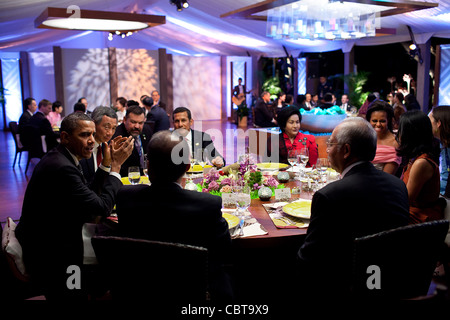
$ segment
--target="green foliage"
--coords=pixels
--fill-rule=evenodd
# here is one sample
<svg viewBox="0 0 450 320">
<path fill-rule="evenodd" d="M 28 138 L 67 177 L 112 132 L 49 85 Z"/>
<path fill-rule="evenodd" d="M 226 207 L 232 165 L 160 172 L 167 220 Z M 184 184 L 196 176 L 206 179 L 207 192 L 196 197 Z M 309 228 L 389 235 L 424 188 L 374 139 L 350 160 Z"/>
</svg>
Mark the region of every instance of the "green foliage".
<svg viewBox="0 0 450 320">
<path fill-rule="evenodd" d="M 347 85 L 349 89 L 349 100 L 351 105 L 355 106 L 359 109 L 365 101 L 369 93 L 370 92 L 363 92 L 363 88 L 367 81 L 370 73 L 365 71 L 359 71 L 361 72 L 348 74 L 343 76 L 343 80 Z"/>
<path fill-rule="evenodd" d="M 280 81 L 278 77 L 273 77 L 275 78 L 270 78 L 265 81 L 264 82 L 262 86 L 262 91 L 266 91 L 270 93 L 271 94 L 271 98 L 272 100 L 277 98 L 277 95 L 282 92 L 280 85 Z"/>
<path fill-rule="evenodd" d="M 238 106 L 237 110 L 237 114 L 239 118 L 240 119 L 241 119 L 245 116 L 248 116 L 249 114 L 249 110 L 245 101 L 245 100 Z"/>
</svg>

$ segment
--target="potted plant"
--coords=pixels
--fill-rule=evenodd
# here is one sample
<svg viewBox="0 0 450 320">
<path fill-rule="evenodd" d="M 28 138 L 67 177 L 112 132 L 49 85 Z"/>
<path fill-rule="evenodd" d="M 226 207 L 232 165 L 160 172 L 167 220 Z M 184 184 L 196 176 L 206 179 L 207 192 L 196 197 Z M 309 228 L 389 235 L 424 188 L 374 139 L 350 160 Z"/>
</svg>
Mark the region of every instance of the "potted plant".
<svg viewBox="0 0 450 320">
<path fill-rule="evenodd" d="M 239 105 L 238 106 L 237 110 L 238 122 L 238 126 L 241 127 L 247 127 L 247 123 L 249 112 L 249 110 L 245 101 L 245 100 Z"/>
<path fill-rule="evenodd" d="M 370 92 L 363 92 L 363 87 L 367 81 L 370 73 L 365 71 L 361 71 L 357 73 L 351 73 L 343 76 L 343 80 L 347 85 L 349 89 L 349 101 L 351 105 L 355 106 L 359 109 L 365 101 L 369 93 Z"/>
</svg>

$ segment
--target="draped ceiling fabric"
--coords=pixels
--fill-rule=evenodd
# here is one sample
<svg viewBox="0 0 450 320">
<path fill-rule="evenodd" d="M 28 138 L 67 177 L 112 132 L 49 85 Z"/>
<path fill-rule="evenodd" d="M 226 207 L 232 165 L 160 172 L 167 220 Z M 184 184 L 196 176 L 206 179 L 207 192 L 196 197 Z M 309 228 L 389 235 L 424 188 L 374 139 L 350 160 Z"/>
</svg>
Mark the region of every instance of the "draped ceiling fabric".
<svg viewBox="0 0 450 320">
<path fill-rule="evenodd" d="M 411 40 L 406 25 L 411 26 L 418 44 L 424 43 L 431 37 L 450 38 L 450 0 L 420 0 L 424 2 L 440 3 L 438 7 L 404 14 L 381 18 L 381 27 L 397 29 L 396 35 L 344 41 L 311 40 L 276 40 L 266 37 L 266 22 L 238 19 L 221 19 L 220 15 L 261 1 L 258 0 L 189 0 L 190 7 L 180 12 L 166 0 L 62 0 L 1 0 L 0 5 L 0 50 L 15 52 L 24 51 L 51 52 L 54 45 L 64 48 L 77 48 L 81 49 L 114 47 L 119 48 L 154 50 L 165 47 L 168 53 L 176 55 L 202 56 L 209 55 L 244 56 L 249 54 L 273 57 L 285 56 L 284 46 L 292 56 L 297 56 L 301 52 L 321 52 L 341 49 L 348 52 L 355 45 L 375 45 L 407 41 Z M 129 12 L 137 12 L 162 15 L 166 15 L 166 24 L 145 30 L 125 39 L 117 38 L 110 42 L 105 32 L 86 32 L 39 29 L 34 28 L 34 19 L 48 6 L 64 8 L 76 4 L 82 9 Z"/>
</svg>

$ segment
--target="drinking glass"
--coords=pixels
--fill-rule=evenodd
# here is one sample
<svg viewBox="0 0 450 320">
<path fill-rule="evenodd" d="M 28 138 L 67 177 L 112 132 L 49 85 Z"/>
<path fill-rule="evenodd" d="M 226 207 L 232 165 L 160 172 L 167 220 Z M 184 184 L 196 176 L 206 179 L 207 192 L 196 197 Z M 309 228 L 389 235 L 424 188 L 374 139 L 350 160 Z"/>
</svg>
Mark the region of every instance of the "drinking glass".
<svg viewBox="0 0 450 320">
<path fill-rule="evenodd" d="M 140 181 L 140 170 L 139 166 L 132 166 L 128 168 L 128 178 L 130 182 L 130 183 L 134 185 L 139 183 Z"/>
<path fill-rule="evenodd" d="M 322 182 L 325 183 L 327 182 L 327 172 L 329 165 L 328 159 L 326 158 L 320 158 L 317 160 L 316 167 L 319 172 Z"/>
<path fill-rule="evenodd" d="M 298 162 L 300 166 L 301 173 L 302 177 L 304 175 L 305 167 L 309 160 L 309 151 L 306 147 L 299 150 L 298 151 Z"/>
<path fill-rule="evenodd" d="M 298 154 L 297 150 L 289 150 L 288 153 L 288 159 L 287 159 L 290 165 L 292 166 L 294 172 L 294 168 L 297 163 L 297 158 Z"/>
<path fill-rule="evenodd" d="M 196 150 L 196 158 L 198 163 L 202 168 L 203 169 L 207 162 L 206 151 L 205 153 L 203 149 L 198 149 L 200 150 Z"/>
<path fill-rule="evenodd" d="M 237 209 L 237 216 L 243 219 L 246 219 L 246 215 L 244 213 L 246 209 L 250 206 L 251 202 L 251 191 L 250 187 L 246 185 L 242 186 L 238 185 L 233 187 L 233 191 L 236 203 Z"/>
</svg>

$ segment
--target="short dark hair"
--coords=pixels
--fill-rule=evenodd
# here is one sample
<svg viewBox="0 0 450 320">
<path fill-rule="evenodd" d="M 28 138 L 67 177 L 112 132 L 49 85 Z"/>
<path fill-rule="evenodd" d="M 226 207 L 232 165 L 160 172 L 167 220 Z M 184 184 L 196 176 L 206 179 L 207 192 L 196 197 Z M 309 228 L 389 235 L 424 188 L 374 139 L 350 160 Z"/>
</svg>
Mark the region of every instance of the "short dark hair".
<svg viewBox="0 0 450 320">
<path fill-rule="evenodd" d="M 145 106 L 149 107 L 153 106 L 153 99 L 150 97 L 149 96 L 145 97 L 142 101 L 142 102 Z"/>
<path fill-rule="evenodd" d="M 138 106 L 135 105 L 128 108 L 127 109 L 126 113 L 126 117 L 131 113 L 138 115 L 145 114 L 145 113 L 144 109 L 139 106 Z"/>
<path fill-rule="evenodd" d="M 281 109 L 277 116 L 277 121 L 280 128 L 283 132 L 285 130 L 286 124 L 289 118 L 293 115 L 298 115 L 299 117 L 300 122 L 301 124 L 302 118 L 299 109 L 293 106 L 292 106 Z"/>
<path fill-rule="evenodd" d="M 27 110 L 29 105 L 31 105 L 33 100 L 34 102 L 35 100 L 35 99 L 31 97 L 28 97 L 30 98 L 26 98 L 24 101 L 23 108 L 23 110 Z"/>
<path fill-rule="evenodd" d="M 128 107 L 135 106 L 139 106 L 139 102 L 138 102 L 134 100 L 127 100 L 126 105 Z"/>
<path fill-rule="evenodd" d="M 104 115 L 108 117 L 111 118 L 118 120 L 118 117 L 116 113 L 113 108 L 102 106 L 98 106 L 100 107 L 95 108 L 91 115 L 90 115 L 95 124 L 99 124 L 102 120 Z"/>
<path fill-rule="evenodd" d="M 376 95 L 372 93 L 370 93 L 367 97 L 368 102 L 372 102 L 377 99 Z"/>
<path fill-rule="evenodd" d="M 86 111 L 86 105 L 80 102 L 77 102 L 74 106 L 74 112 L 80 112 L 85 113 Z"/>
<path fill-rule="evenodd" d="M 116 99 L 116 103 L 118 100 L 120 104 L 125 107 L 127 102 L 127 99 L 123 97 L 119 97 Z"/>
<path fill-rule="evenodd" d="M 82 97 L 78 99 L 77 103 L 81 103 L 82 100 L 85 99 L 87 100 L 86 97 Z"/>
<path fill-rule="evenodd" d="M 68 134 L 72 134 L 74 130 L 78 127 L 78 122 L 81 121 L 93 121 L 89 116 L 83 113 L 79 112 L 74 112 L 65 117 L 64 118 L 61 123 L 60 131 L 63 132 L 67 132 Z"/>
<path fill-rule="evenodd" d="M 426 154 L 433 156 L 433 137 L 431 121 L 424 112 L 418 110 L 406 111 L 401 115 L 398 129 L 397 138 L 399 145 L 397 149 L 397 153 L 399 156 L 403 156 L 410 159 L 420 156 L 422 154 Z"/>
<path fill-rule="evenodd" d="M 54 103 L 53 101 L 52 107 L 52 111 L 55 112 L 57 108 L 61 107 L 62 105 L 63 104 L 59 101 L 55 101 Z"/>
<path fill-rule="evenodd" d="M 190 121 L 192 117 L 191 112 L 188 108 L 184 107 L 177 107 L 173 112 L 173 118 L 176 113 L 188 112 L 187 113 L 188 118 Z"/>
<path fill-rule="evenodd" d="M 330 93 L 328 92 L 324 95 L 323 100 L 326 102 L 332 102 L 333 98 L 333 95 Z"/>
<path fill-rule="evenodd" d="M 152 182 L 165 182 L 165 183 L 177 181 L 186 171 L 186 166 L 189 162 L 189 147 L 186 141 L 175 132 L 164 130 L 156 133 L 152 136 L 147 148 L 148 170 L 149 177 Z"/>
<path fill-rule="evenodd" d="M 390 106 L 387 102 L 380 100 L 376 100 L 368 110 L 366 114 L 366 120 L 370 122 L 371 116 L 373 112 L 378 111 L 382 111 L 386 112 L 388 130 L 393 133 L 393 126 L 394 112 L 392 106 Z"/>
</svg>

